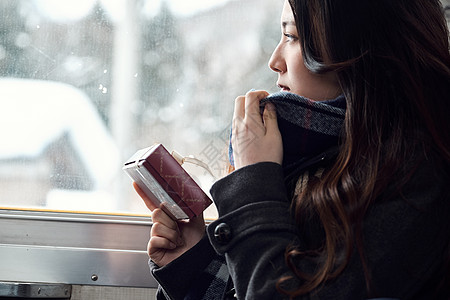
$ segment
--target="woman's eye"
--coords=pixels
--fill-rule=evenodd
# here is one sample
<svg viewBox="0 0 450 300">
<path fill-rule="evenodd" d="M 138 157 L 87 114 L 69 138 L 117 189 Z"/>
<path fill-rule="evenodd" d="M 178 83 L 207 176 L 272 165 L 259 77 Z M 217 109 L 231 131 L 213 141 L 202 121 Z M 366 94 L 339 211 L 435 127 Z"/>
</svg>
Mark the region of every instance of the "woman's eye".
<svg viewBox="0 0 450 300">
<path fill-rule="evenodd" d="M 293 35 L 288 33 L 287 33 L 282 34 L 286 37 L 287 41 L 288 42 L 292 42 L 297 40 L 297 37 Z"/>
</svg>

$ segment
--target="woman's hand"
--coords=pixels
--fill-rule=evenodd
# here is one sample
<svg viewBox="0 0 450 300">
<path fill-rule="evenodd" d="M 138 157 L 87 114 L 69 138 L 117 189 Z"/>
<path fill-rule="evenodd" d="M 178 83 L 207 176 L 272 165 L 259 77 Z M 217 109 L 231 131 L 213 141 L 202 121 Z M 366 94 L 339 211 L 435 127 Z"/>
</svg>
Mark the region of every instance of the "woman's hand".
<svg viewBox="0 0 450 300">
<path fill-rule="evenodd" d="M 268 96 L 268 93 L 264 91 L 250 91 L 244 96 L 238 97 L 235 101 L 232 131 L 232 140 L 234 164 L 236 169 L 252 164 L 260 162 L 269 162 L 282 163 L 283 155 L 282 139 L 278 128 L 277 117 L 274 105 L 270 103 L 266 104 L 263 114 L 261 117 L 259 105 L 261 100 Z"/>
<path fill-rule="evenodd" d="M 139 187 L 135 182 L 133 186 L 137 192 L 144 201 L 147 206 L 152 212 L 152 218 L 153 224 L 151 230 L 151 236 L 147 248 L 148 255 L 157 265 L 161 267 L 170 263 L 191 248 L 201 240 L 205 233 L 205 224 L 203 215 L 187 220 L 175 221 L 166 213 L 160 208 L 156 207 Z"/>
</svg>

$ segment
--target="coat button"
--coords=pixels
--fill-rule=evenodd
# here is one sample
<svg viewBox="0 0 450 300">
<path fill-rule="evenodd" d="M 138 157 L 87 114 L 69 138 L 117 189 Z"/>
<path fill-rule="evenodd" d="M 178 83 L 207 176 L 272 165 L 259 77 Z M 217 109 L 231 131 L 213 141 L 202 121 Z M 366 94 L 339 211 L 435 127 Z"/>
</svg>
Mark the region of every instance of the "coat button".
<svg viewBox="0 0 450 300">
<path fill-rule="evenodd" d="M 221 244 L 227 244 L 231 239 L 231 230 L 228 224 L 224 223 L 220 223 L 215 229 L 214 232 L 214 236 L 217 241 Z"/>
</svg>

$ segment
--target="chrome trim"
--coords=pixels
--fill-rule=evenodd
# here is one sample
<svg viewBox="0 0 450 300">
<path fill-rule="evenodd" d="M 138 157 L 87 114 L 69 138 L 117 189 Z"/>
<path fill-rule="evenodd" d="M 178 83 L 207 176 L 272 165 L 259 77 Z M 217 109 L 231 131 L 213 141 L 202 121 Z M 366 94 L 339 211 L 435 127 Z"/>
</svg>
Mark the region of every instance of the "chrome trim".
<svg viewBox="0 0 450 300">
<path fill-rule="evenodd" d="M 60 221 L 80 221 L 98 223 L 115 223 L 138 224 L 151 224 L 150 216 L 146 217 L 147 216 L 122 215 L 106 214 L 80 213 L 75 213 L 51 211 L 27 210 L 0 209 L 0 218 L 25 219 L 49 220 Z"/>
<path fill-rule="evenodd" d="M 148 257 L 146 251 L 152 221 L 147 217 L 123 216 L 27 211 L 0 210 L 0 281 L 36 282 L 41 283 L 59 283 L 89 285 L 139 287 L 158 287 L 156 283 L 150 274 L 148 267 Z"/>
<path fill-rule="evenodd" d="M 0 282 L 0 297 L 11 297 L 30 298 L 43 298 L 47 299 L 49 298 L 70 299 L 71 293 L 72 285 L 60 284 L 24 283 L 12 282 Z"/>
</svg>

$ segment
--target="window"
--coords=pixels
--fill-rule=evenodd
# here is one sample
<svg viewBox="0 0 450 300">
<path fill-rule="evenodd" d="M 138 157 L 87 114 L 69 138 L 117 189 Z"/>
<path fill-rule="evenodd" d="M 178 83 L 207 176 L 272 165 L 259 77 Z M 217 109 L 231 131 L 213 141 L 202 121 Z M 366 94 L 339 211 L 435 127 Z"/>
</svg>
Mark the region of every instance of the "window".
<svg viewBox="0 0 450 300">
<path fill-rule="evenodd" d="M 275 90 L 276 75 L 267 68 L 267 62 L 279 38 L 278 25 L 280 3 L 266 0 L 228 1 L 204 1 L 198 5 L 191 1 L 105 1 L 6 0 L 1 2 L 0 89 L 0 136 L 3 145 L 0 149 L 0 206 L 6 208 L 88 212 L 146 214 L 147 210 L 132 189 L 130 180 L 121 169 L 122 163 L 139 149 L 161 142 L 169 151 L 175 150 L 185 155 L 193 155 L 208 164 L 218 177 L 222 176 L 227 159 L 227 146 L 234 98 L 252 88 Z M 209 190 L 209 185 L 203 184 L 204 190 Z"/>
</svg>

